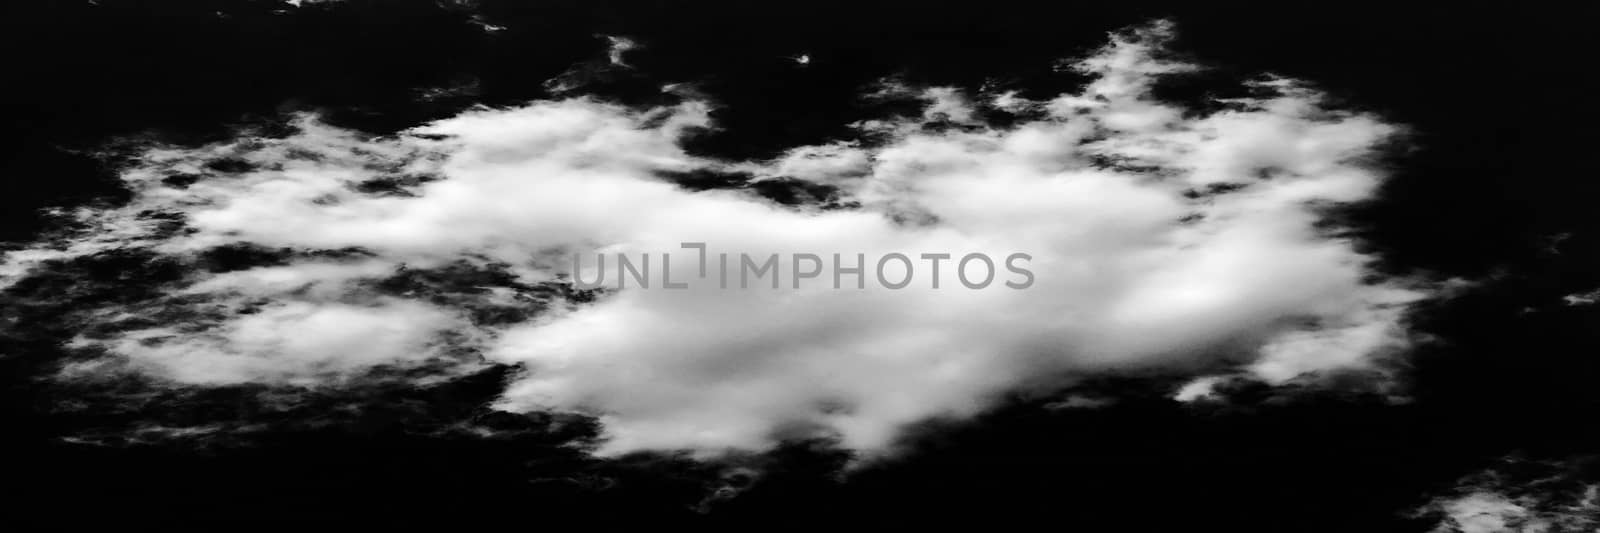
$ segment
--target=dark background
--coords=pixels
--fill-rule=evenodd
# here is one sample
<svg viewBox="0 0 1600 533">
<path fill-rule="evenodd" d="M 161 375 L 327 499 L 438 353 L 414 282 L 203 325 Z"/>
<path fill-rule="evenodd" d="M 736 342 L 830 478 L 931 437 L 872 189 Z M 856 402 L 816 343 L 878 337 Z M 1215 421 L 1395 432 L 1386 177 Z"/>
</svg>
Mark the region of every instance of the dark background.
<svg viewBox="0 0 1600 533">
<path fill-rule="evenodd" d="M 1400 367 L 1411 402 L 1394 406 L 1365 394 L 1236 386 L 1227 405 L 1185 406 L 1165 399 L 1171 383 L 1131 376 L 1095 384 L 1126 400 L 1106 410 L 1052 410 L 1048 398 L 1022 398 L 975 422 L 933 423 L 909 439 L 904 457 L 843 475 L 844 456 L 821 443 L 800 443 L 726 467 L 651 455 L 599 462 L 561 444 L 594 436 L 592 421 L 498 415 L 480 407 L 497 393 L 506 368 L 427 389 L 381 384 L 319 396 L 278 412 L 254 404 L 250 387 L 162 396 L 134 405 L 114 394 L 41 385 L 67 325 L 14 303 L 68 294 L 81 299 L 125 298 L 164 268 L 139 257 L 106 258 L 0 296 L 0 440 L 0 522 L 33 528 L 540 527 L 677 524 L 745 528 L 1028 524 L 1077 531 L 1425 531 L 1434 522 L 1406 511 L 1507 454 L 1560 461 L 1578 479 L 1600 480 L 1590 457 L 1600 452 L 1600 307 L 1566 305 L 1562 296 L 1600 289 L 1592 65 L 1594 12 L 1519 3 L 1456 3 L 1433 8 L 1323 3 L 1198 3 L 1180 8 L 1125 2 L 677 2 L 356 0 L 295 6 L 272 1 L 8 1 L 0 30 L 6 104 L 0 125 L 0 240 L 24 243 L 49 225 L 40 208 L 118 201 L 110 150 L 130 135 L 191 144 L 224 138 L 240 124 L 272 128 L 287 111 L 319 110 L 336 124 L 382 134 L 478 104 L 513 105 L 547 95 L 543 83 L 577 65 L 605 61 L 605 34 L 629 36 L 644 46 L 626 55 L 634 70 L 598 72 L 581 91 L 628 103 L 662 101 L 661 83 L 688 81 L 721 105 L 714 117 L 723 130 L 694 139 L 692 150 L 725 157 L 768 157 L 787 147 L 844 136 L 845 124 L 883 111 L 857 95 L 882 76 L 975 89 L 988 81 L 1038 97 L 1070 89 L 1080 80 L 1050 67 L 1104 44 L 1106 32 L 1165 16 L 1178 23 L 1175 50 L 1213 69 L 1164 84 L 1161 95 L 1194 102 L 1228 94 L 1239 80 L 1265 71 L 1310 81 L 1348 108 L 1371 111 L 1410 128 L 1407 143 L 1388 158 L 1394 177 L 1379 201 L 1348 213 L 1350 223 L 1393 272 L 1478 283 L 1412 314 L 1413 328 L 1433 337 Z M 248 421 L 270 429 L 216 442 L 65 441 L 61 438 L 151 415 L 180 419 Z M 438 429 L 464 419 L 503 430 L 482 439 Z M 783 58 L 802 52 L 814 60 L 804 69 Z M 72 397 L 88 406 L 60 409 Z"/>
</svg>

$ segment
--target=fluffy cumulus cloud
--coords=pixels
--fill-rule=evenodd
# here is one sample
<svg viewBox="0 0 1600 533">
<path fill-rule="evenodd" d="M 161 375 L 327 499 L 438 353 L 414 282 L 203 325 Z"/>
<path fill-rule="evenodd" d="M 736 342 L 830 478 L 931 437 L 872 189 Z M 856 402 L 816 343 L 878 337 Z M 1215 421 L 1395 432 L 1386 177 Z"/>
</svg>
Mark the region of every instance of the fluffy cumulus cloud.
<svg viewBox="0 0 1600 533">
<path fill-rule="evenodd" d="M 975 414 L 1010 391 L 1054 388 L 1093 372 L 1158 369 L 1195 376 L 1246 375 L 1278 384 L 1335 370 L 1365 368 L 1405 343 L 1399 317 L 1421 290 L 1375 276 L 1354 244 L 1325 224 L 1327 210 L 1371 197 L 1383 176 L 1366 162 L 1397 130 L 1373 116 L 1324 108 L 1316 93 L 1285 80 L 1256 82 L 1256 94 L 1203 112 L 1156 100 L 1149 91 L 1160 77 L 1194 68 L 1161 58 L 1168 28 L 1160 24 L 1122 35 L 1074 68 L 1095 77 L 1081 92 L 1045 98 L 899 86 L 890 91 L 922 100 L 926 113 L 858 123 L 859 138 L 794 148 L 771 161 L 725 161 L 687 153 L 679 141 L 710 126 L 707 101 L 642 110 L 581 98 L 471 111 L 390 137 L 374 138 L 302 118 L 291 136 L 242 138 L 203 148 L 151 148 L 121 175 L 134 196 L 126 206 L 76 212 L 81 229 L 6 255 L 4 284 L 77 259 L 132 253 L 185 266 L 151 298 L 96 307 L 72 347 L 92 356 L 68 368 L 70 376 L 136 372 L 191 386 L 231 383 L 329 384 L 378 368 L 423 369 L 434 377 L 489 363 L 521 366 L 495 407 L 518 412 L 550 410 L 594 414 L 606 427 L 602 454 L 644 450 L 760 450 L 787 436 L 824 434 L 857 451 L 885 450 L 907 423 Z M 598 253 L 655 259 L 655 286 L 581 292 L 569 285 L 570 258 Z M 781 287 L 719 288 L 714 257 L 780 255 Z M 968 253 L 986 253 L 996 261 L 996 281 L 982 290 L 964 287 L 955 262 Z M 913 259 L 913 283 L 896 291 L 877 282 L 874 262 L 893 252 Z M 807 188 L 828 201 L 778 203 L 756 193 L 765 183 Z M 823 274 L 792 284 L 795 254 L 818 254 Z M 1012 253 L 1026 253 L 1033 283 L 1022 290 L 1002 284 L 1025 281 L 1003 265 Z M 727 187 L 684 187 L 685 175 L 725 176 Z M 697 253 L 683 242 L 705 242 L 713 272 L 700 279 Z M 673 291 L 658 284 L 663 265 L 691 286 Z M 834 253 L 843 267 L 866 266 L 833 288 Z M 923 253 L 951 253 L 935 276 Z M 239 265 L 219 260 L 229 253 L 257 258 Z M 1001 112 L 1015 118 L 998 127 L 986 119 Z"/>
</svg>

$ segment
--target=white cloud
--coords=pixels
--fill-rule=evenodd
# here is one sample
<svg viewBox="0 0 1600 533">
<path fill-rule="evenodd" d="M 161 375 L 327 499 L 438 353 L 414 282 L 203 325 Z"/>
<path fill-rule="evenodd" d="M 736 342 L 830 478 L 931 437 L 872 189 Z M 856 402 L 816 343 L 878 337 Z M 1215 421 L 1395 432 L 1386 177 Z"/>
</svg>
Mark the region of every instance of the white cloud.
<svg viewBox="0 0 1600 533">
<path fill-rule="evenodd" d="M 617 36 L 605 36 L 609 44 L 608 53 L 608 58 L 610 63 L 615 66 L 624 67 L 629 67 L 624 58 L 624 54 L 628 51 L 638 48 L 639 46 L 637 42 L 625 37 Z"/>
<path fill-rule="evenodd" d="M 1570 294 L 1563 297 L 1563 302 L 1569 306 L 1576 306 L 1591 305 L 1600 301 L 1600 290 L 1595 290 L 1587 292 Z"/>
<path fill-rule="evenodd" d="M 1045 111 L 1006 129 L 984 126 L 979 101 L 953 89 L 916 89 L 928 105 L 925 115 L 875 123 L 888 140 L 797 147 L 776 161 L 724 162 L 689 155 L 677 144 L 683 133 L 710 125 L 704 102 L 641 111 L 579 98 L 473 111 L 386 139 L 371 139 L 305 119 L 297 134 L 281 139 L 252 138 L 195 150 L 155 149 L 123 176 L 136 197 L 127 208 L 82 213 L 91 230 L 77 241 L 7 254 L 7 283 L 52 257 L 75 257 L 116 246 L 146 246 L 179 258 L 232 242 L 303 251 L 361 248 L 358 258 L 292 257 L 285 264 L 219 274 L 196 273 L 170 306 L 219 305 L 221 316 L 200 328 L 148 327 L 77 343 L 109 351 L 151 373 L 190 385 L 258 381 L 318 382 L 378 365 L 475 364 L 441 345 L 478 349 L 487 359 L 526 367 L 497 404 L 500 409 L 581 411 L 601 417 L 609 438 L 601 451 L 763 449 L 784 433 L 825 431 L 853 450 L 880 451 L 889 448 L 902 426 L 933 417 L 971 416 L 1008 391 L 1061 384 L 1068 376 L 1141 366 L 1203 373 L 1225 361 L 1245 361 L 1243 371 L 1275 383 L 1329 369 L 1359 367 L 1405 342 L 1397 316 L 1423 293 L 1394 281 L 1375 282 L 1352 243 L 1317 230 L 1320 206 L 1369 198 L 1383 177 L 1359 162 L 1396 130 L 1373 117 L 1323 110 L 1311 92 L 1276 82 L 1274 97 L 1236 102 L 1229 111 L 1197 116 L 1147 96 L 1154 77 L 1192 68 L 1154 58 L 1169 28 L 1159 25 L 1126 35 L 1076 67 L 1099 78 L 1082 93 L 1035 102 L 1008 95 L 1007 109 Z M 622 290 L 586 305 L 552 308 L 526 322 L 470 323 L 463 310 L 417 294 L 379 294 L 372 283 L 398 270 L 502 264 L 525 285 L 552 281 L 567 252 L 673 253 L 673 272 L 695 272 L 685 241 L 707 242 L 713 253 L 805 253 L 880 256 L 886 253 L 1029 253 L 1036 283 L 1028 289 L 962 290 L 949 262 L 940 274 L 943 288 L 830 290 L 828 281 L 782 290 Z M 784 176 L 839 187 L 860 209 L 785 208 L 738 190 L 687 191 L 661 178 L 663 172 L 751 170 L 758 177 Z M 149 211 L 182 213 L 191 232 L 159 236 L 136 221 Z M 525 290 L 508 286 L 464 297 L 485 305 L 513 303 Z M 208 177 L 180 190 L 160 181 L 173 172 L 208 173 Z M 374 180 L 401 183 L 404 195 L 362 192 Z M 206 170 L 217 157 L 246 162 L 250 169 Z M 925 127 L 928 121 L 964 123 L 962 128 Z"/>
<path fill-rule="evenodd" d="M 1593 531 L 1600 530 L 1600 484 L 1583 482 L 1574 475 L 1583 459 L 1575 459 L 1570 463 L 1555 462 L 1537 463 L 1509 457 L 1504 463 L 1462 479 L 1449 494 L 1439 496 L 1417 510 L 1414 515 L 1436 517 L 1439 521 L 1431 531 L 1435 533 L 1551 533 Z M 1505 471 L 1515 470 L 1509 466 L 1548 474 L 1515 482 Z"/>
<path fill-rule="evenodd" d="M 437 337 L 447 331 L 463 328 L 466 324 L 444 311 L 415 301 L 383 300 L 359 305 L 322 301 L 286 301 L 239 316 L 212 330 L 200 334 L 175 327 L 160 327 L 130 332 L 109 342 L 92 342 L 80 338 L 79 344 L 98 344 L 126 357 L 131 365 L 179 382 L 194 384 L 229 384 L 259 382 L 315 383 L 345 377 L 356 371 L 380 365 L 416 363 L 436 356 Z"/>
</svg>

